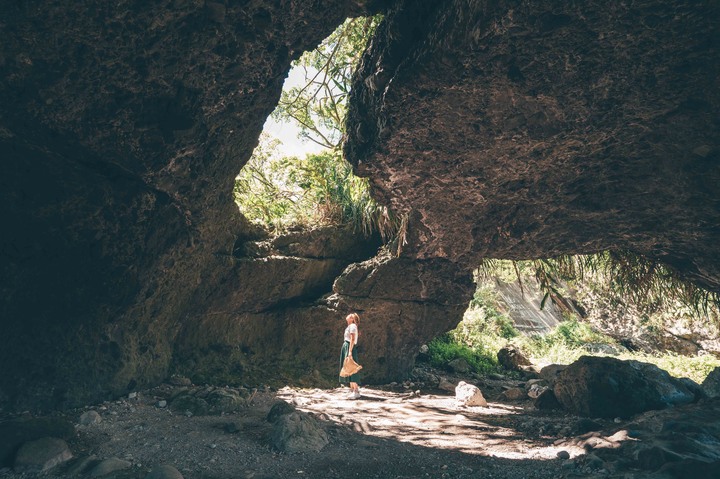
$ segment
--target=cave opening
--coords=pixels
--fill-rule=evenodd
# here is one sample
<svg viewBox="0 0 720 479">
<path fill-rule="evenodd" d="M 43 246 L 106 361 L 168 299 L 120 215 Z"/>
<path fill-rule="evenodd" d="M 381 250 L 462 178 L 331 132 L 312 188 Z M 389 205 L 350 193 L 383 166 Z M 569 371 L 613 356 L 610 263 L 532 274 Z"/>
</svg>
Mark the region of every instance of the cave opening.
<svg viewBox="0 0 720 479">
<path fill-rule="evenodd" d="M 665 272 L 654 279 L 654 284 L 641 284 L 635 279 L 645 260 L 637 258 L 631 270 L 620 271 L 610 252 L 593 255 L 580 255 L 563 259 L 585 267 L 583 271 L 558 267 L 558 258 L 533 261 L 492 260 L 484 262 L 474 273 L 476 289 L 461 322 L 453 329 L 436 337 L 420 350 L 419 363 L 453 372 L 472 373 L 483 377 L 508 375 L 521 380 L 526 369 L 533 371 L 552 365 L 569 365 L 583 356 L 610 357 L 653 364 L 677 378 L 688 378 L 700 385 L 720 363 L 720 310 L 714 296 L 707 291 L 674 279 Z M 510 348 L 525 358 L 519 365 L 504 361 L 503 355 Z M 706 300 L 698 302 L 697 295 L 708 295 Z M 682 288 L 690 288 L 695 294 L 689 294 Z"/>
<path fill-rule="evenodd" d="M 348 224 L 368 235 L 375 231 L 388 236 L 392 228 L 387 208 L 378 205 L 371 196 L 367 179 L 355 176 L 350 165 L 343 156 L 342 145 L 345 135 L 345 120 L 352 76 L 368 43 L 382 16 L 348 18 L 315 49 L 304 53 L 293 65 L 285 81 L 278 105 L 268 118 L 253 154 L 235 179 L 234 198 L 242 214 L 252 222 L 269 229 L 275 234 L 298 229 L 308 229 L 319 226 Z"/>
</svg>

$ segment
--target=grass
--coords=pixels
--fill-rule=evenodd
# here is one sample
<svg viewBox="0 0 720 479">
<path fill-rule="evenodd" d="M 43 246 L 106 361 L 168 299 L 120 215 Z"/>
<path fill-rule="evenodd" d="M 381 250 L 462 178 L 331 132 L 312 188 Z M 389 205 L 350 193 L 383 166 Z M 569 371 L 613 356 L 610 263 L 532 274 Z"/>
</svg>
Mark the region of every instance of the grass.
<svg viewBox="0 0 720 479">
<path fill-rule="evenodd" d="M 498 363 L 496 353 L 504 346 L 511 343 L 518 347 L 537 366 L 542 367 L 549 364 L 569 364 L 586 355 L 605 356 L 609 354 L 591 353 L 584 347 L 589 344 L 613 346 L 622 352 L 616 358 L 627 360 L 634 360 L 654 364 L 676 377 L 687 377 L 700 384 L 713 369 L 720 366 L 720 359 L 708 354 L 699 356 L 682 356 L 674 353 L 650 354 L 630 352 L 619 346 L 613 338 L 600 333 L 574 316 L 570 316 L 549 333 L 544 335 L 522 335 L 514 328 L 509 317 L 502 312 L 493 289 L 489 287 L 479 287 L 463 320 L 456 329 L 437 338 L 428 344 L 430 362 L 434 367 L 447 368 L 449 362 L 459 358 L 465 359 L 475 373 L 482 374 L 497 372 L 507 374 Z"/>
<path fill-rule="evenodd" d="M 502 369 L 498 363 L 496 355 L 491 351 L 486 350 L 481 347 L 470 347 L 464 344 L 458 343 L 450 334 L 446 334 L 435 339 L 428 344 L 430 361 L 430 364 L 438 368 L 446 368 L 451 361 L 458 359 L 464 359 L 468 364 L 473 372 L 480 374 L 489 374 L 495 372 L 500 372 Z"/>
</svg>

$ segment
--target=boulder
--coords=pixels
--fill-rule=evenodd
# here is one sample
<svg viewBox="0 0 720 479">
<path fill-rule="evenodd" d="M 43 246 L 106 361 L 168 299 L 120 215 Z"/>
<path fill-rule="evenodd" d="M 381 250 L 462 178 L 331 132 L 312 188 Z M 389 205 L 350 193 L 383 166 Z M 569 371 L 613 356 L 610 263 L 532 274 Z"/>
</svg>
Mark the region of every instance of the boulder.
<svg viewBox="0 0 720 479">
<path fill-rule="evenodd" d="M 543 389 L 534 400 L 534 405 L 536 409 L 541 410 L 552 410 L 561 409 L 562 406 L 556 397 L 552 389 L 548 388 Z"/>
<path fill-rule="evenodd" d="M 459 404 L 463 406 L 470 406 L 468 407 L 476 406 L 487 407 L 487 402 L 483 396 L 481 391 L 478 387 L 460 380 L 455 389 L 456 398 Z"/>
<path fill-rule="evenodd" d="M 195 388 L 182 391 L 173 398 L 170 403 L 171 409 L 182 414 L 194 415 L 220 415 L 237 411 L 247 406 L 247 401 L 240 393 L 233 389 L 229 388 Z"/>
<path fill-rule="evenodd" d="M 110 458 L 102 461 L 92 468 L 89 475 L 94 478 L 106 476 L 112 473 L 130 468 L 133 464 L 131 462 L 117 458 Z"/>
<path fill-rule="evenodd" d="M 299 411 L 279 416 L 274 422 L 270 440 L 272 446 L 279 451 L 289 453 L 298 453 L 315 452 L 319 451 L 329 443 L 329 439 L 326 433 L 316 419 L 306 413 Z"/>
<path fill-rule="evenodd" d="M 75 428 L 72 423 L 62 418 L 56 417 L 46 417 L 44 418 L 16 419 L 0 423 L 0 467 L 5 466 L 12 466 L 15 454 L 22 444 L 45 437 L 53 437 L 65 440 L 69 439 L 75 435 Z"/>
<path fill-rule="evenodd" d="M 442 390 L 450 392 L 455 392 L 456 385 L 448 380 L 447 378 L 441 377 L 439 380 L 437 388 Z"/>
<path fill-rule="evenodd" d="M 583 356 L 560 373 L 554 386 L 555 395 L 564 408 L 580 415 L 592 417 L 628 417 L 644 411 L 693 402 L 696 396 L 679 380 L 672 377 L 666 372 L 651 364 L 634 361 L 623 361 L 608 357 L 593 357 Z"/>
<path fill-rule="evenodd" d="M 15 460 L 14 467 L 15 472 L 35 474 L 42 473 L 72 458 L 72 454 L 66 442 L 62 439 L 46 437 L 23 444 L 17 453 Z"/>
<path fill-rule="evenodd" d="M 79 424 L 86 426 L 99 423 L 102 421 L 102 417 L 100 415 L 97 411 L 92 410 L 84 413 L 80 416 L 79 420 Z"/>
<path fill-rule="evenodd" d="M 161 466 L 154 467 L 148 474 L 144 479 L 184 479 L 182 474 L 173 466 L 169 465 L 159 465 Z"/>
<path fill-rule="evenodd" d="M 522 388 L 516 387 L 518 388 L 510 388 L 502 392 L 502 396 L 507 400 L 511 401 L 515 401 L 527 398 L 527 392 Z"/>
<path fill-rule="evenodd" d="M 267 415 L 266 420 L 271 423 L 273 423 L 280 417 L 284 415 L 289 414 L 295 411 L 295 407 L 286 401 L 281 400 L 274 403 Z"/>
<path fill-rule="evenodd" d="M 554 385 L 556 379 L 560 372 L 567 368 L 567 365 L 557 364 L 551 364 L 544 367 L 540 370 L 540 377 L 548 382 L 550 386 Z"/>
<path fill-rule="evenodd" d="M 532 364 L 516 346 L 512 345 L 509 345 L 502 348 L 498 351 L 497 356 L 500 365 L 509 370 L 524 371 L 526 366 L 532 366 Z"/>
<path fill-rule="evenodd" d="M 702 384 L 702 388 L 706 395 L 711 398 L 720 396 L 720 367 L 716 367 L 705 379 Z"/>
</svg>

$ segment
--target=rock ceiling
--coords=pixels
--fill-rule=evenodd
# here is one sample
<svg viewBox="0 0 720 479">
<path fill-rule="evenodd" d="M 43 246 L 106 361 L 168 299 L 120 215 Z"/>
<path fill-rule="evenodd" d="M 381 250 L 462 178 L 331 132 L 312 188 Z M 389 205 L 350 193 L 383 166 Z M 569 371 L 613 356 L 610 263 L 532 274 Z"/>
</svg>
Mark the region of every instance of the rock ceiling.
<svg viewBox="0 0 720 479">
<path fill-rule="evenodd" d="M 0 200 L 3 229 L 0 265 L 0 365 L 0 406 L 52 408 L 98 400 L 161 381 L 174 371 L 209 380 L 231 376 L 259 380 L 276 377 L 312 382 L 333 376 L 338 320 L 347 309 L 361 310 L 369 338 L 367 361 L 377 380 L 401 376 L 411 366 L 417 345 L 456 323 L 473 290 L 469 271 L 483 257 L 525 258 L 615 248 L 630 249 L 664 261 L 710 289 L 720 291 L 720 190 L 718 10 L 713 4 L 687 1 L 573 2 L 543 6 L 542 2 L 404 1 L 400 2 L 257 0 L 235 3 L 170 0 L 158 2 L 7 2 L 0 7 Z M 411 215 L 403 256 L 317 258 L 319 254 L 276 245 L 266 250 L 291 259 L 278 261 L 249 254 L 259 236 L 238 213 L 232 199 L 233 180 L 255 146 L 265 119 L 275 105 L 292 59 L 314 46 L 346 17 L 380 9 L 388 14 L 363 62 L 354 87 L 346 152 L 359 173 L 370 177 L 376 197 Z M 270 299 L 255 288 L 279 280 Z M 305 283 L 285 281 L 292 272 Z"/>
</svg>

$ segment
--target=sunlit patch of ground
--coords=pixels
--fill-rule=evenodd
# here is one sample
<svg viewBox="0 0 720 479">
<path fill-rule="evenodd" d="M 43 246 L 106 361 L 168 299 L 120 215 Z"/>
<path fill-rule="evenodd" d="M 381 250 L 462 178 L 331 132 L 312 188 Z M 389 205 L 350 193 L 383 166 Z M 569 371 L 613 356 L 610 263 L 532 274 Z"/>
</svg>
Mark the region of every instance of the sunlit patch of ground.
<svg viewBox="0 0 720 479">
<path fill-rule="evenodd" d="M 429 394 L 418 395 L 392 392 L 377 389 L 363 388 L 361 400 L 348 399 L 348 390 L 340 388 L 332 390 L 308 389 L 297 389 L 286 387 L 278 392 L 278 397 L 292 403 L 300 410 L 316 413 L 324 419 L 353 427 L 357 431 L 370 436 L 388 438 L 425 447 L 454 450 L 464 453 L 512 459 L 556 459 L 558 451 L 565 450 L 573 457 L 585 453 L 580 447 L 554 446 L 555 437 L 542 437 L 539 432 L 533 435 L 519 432 L 516 427 L 526 411 L 521 407 L 489 402 L 487 407 L 466 407 L 458 405 L 454 397 Z"/>
</svg>

